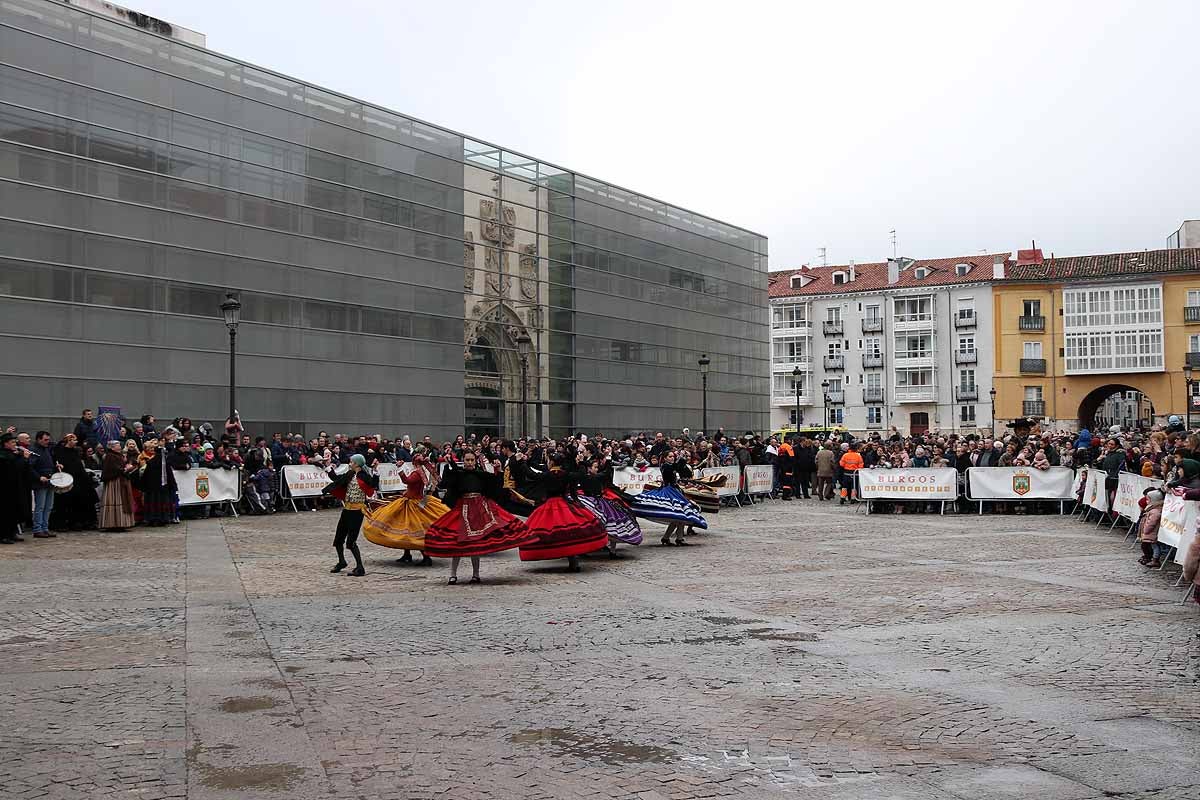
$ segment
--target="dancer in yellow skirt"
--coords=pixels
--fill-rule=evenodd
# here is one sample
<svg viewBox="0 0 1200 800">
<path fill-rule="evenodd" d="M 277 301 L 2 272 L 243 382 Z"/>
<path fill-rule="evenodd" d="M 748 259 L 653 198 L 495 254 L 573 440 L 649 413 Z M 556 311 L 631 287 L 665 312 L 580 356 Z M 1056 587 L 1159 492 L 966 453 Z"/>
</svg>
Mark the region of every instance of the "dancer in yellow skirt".
<svg viewBox="0 0 1200 800">
<path fill-rule="evenodd" d="M 437 482 L 437 476 L 423 451 L 413 455 L 413 469 L 409 474 L 401 476 L 407 487 L 403 495 L 369 514 L 363 523 L 363 536 L 373 544 L 406 551 L 398 562 L 408 564 L 413 563 L 412 550 L 421 551 L 423 556 L 420 566 L 432 565 L 432 560 L 424 552 L 425 532 L 430 525 L 451 510 L 432 494 Z"/>
</svg>

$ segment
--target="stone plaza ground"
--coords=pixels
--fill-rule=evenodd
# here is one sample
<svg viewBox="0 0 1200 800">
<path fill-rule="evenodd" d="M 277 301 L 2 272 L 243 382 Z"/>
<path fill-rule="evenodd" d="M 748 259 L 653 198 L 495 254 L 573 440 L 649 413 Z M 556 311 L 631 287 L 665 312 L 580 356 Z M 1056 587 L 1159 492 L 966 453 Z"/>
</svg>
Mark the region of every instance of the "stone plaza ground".
<svg viewBox="0 0 1200 800">
<path fill-rule="evenodd" d="M 690 548 L 659 548 L 660 526 L 647 525 L 648 543 L 618 560 L 587 557 L 580 575 L 506 554 L 484 560 L 484 585 L 446 586 L 447 562 L 429 568 L 397 566 L 396 553 L 365 543 L 366 578 L 330 574 L 335 511 L 195 522 L 120 534 L 69 534 L 0 549 L 0 797 L 7 798 L 622 798 L 1050 798 L 1200 798 L 1200 613 L 1171 586 L 1174 573 L 1149 573 L 1116 534 L 1060 517 L 866 515 L 828 504 L 780 502 L 720 513 Z"/>
</svg>

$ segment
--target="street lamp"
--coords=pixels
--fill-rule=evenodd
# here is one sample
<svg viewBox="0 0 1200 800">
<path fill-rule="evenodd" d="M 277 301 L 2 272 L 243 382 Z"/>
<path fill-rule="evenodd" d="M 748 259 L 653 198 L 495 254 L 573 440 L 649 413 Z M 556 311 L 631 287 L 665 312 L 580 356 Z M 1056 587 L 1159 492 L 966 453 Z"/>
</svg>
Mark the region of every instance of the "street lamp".
<svg viewBox="0 0 1200 800">
<path fill-rule="evenodd" d="M 220 305 L 220 309 L 229 332 L 230 346 L 229 377 L 229 420 L 234 418 L 236 408 L 235 391 L 236 333 L 240 318 L 240 312 L 242 305 L 233 293 L 227 293 L 225 299 Z"/>
<path fill-rule="evenodd" d="M 1188 431 L 1191 431 L 1192 385 L 1196 382 L 1193 376 L 1193 367 L 1191 363 L 1185 363 L 1183 370 L 1185 378 L 1186 395 L 1185 396 L 1185 404 L 1186 426 Z"/>
<path fill-rule="evenodd" d="M 702 422 L 701 431 L 707 431 L 707 379 L 709 368 L 711 362 L 707 354 L 702 354 L 697 363 L 700 370 L 702 381 Z"/>
<path fill-rule="evenodd" d="M 828 391 L 830 384 L 827 380 L 823 380 L 821 384 L 824 402 L 822 423 L 828 439 L 829 419 L 829 413 L 830 397 Z"/>
<path fill-rule="evenodd" d="M 526 332 L 522 331 L 516 338 L 516 342 L 521 363 L 521 421 L 520 430 L 522 438 L 527 438 L 527 382 L 528 360 L 532 344 L 532 340 Z"/>
<path fill-rule="evenodd" d="M 795 366 L 792 372 L 796 401 L 796 408 L 795 425 L 796 433 L 798 434 L 801 419 L 800 398 L 801 380 L 802 372 L 799 366 Z"/>
<path fill-rule="evenodd" d="M 991 405 L 990 427 L 992 438 L 995 438 L 995 403 L 997 392 L 996 388 L 992 387 L 989 392 Z"/>
</svg>

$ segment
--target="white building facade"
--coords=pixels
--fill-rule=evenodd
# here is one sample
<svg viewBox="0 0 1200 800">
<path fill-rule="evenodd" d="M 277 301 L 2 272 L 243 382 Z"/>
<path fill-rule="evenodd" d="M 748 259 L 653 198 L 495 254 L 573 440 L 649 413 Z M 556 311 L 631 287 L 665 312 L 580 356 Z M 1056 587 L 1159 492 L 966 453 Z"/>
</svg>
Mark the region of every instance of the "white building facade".
<svg viewBox="0 0 1200 800">
<path fill-rule="evenodd" d="M 885 263 L 804 269 L 791 273 L 773 273 L 776 284 L 771 290 L 772 350 L 772 429 L 836 426 L 861 434 L 895 428 L 903 434 L 931 431 L 971 433 L 990 430 L 993 363 L 991 279 L 994 273 L 993 256 L 918 261 L 900 258 Z"/>
</svg>

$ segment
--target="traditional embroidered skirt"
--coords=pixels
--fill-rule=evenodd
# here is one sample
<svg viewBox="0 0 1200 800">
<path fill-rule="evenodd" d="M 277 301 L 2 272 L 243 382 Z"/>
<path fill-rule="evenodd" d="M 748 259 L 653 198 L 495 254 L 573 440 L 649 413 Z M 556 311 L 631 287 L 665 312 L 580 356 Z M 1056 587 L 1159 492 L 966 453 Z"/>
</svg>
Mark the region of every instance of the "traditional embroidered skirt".
<svg viewBox="0 0 1200 800">
<path fill-rule="evenodd" d="M 664 486 L 646 490 L 633 498 L 630 509 L 635 516 L 665 523 L 680 522 L 697 528 L 706 529 L 707 523 L 695 505 L 686 499 L 676 486 Z"/>
<path fill-rule="evenodd" d="M 434 496 L 428 495 L 419 500 L 403 496 L 379 508 L 366 511 L 362 529 L 363 536 L 373 544 L 396 549 L 420 550 L 424 548 L 426 531 L 435 522 L 450 512 L 449 508 Z"/>
<path fill-rule="evenodd" d="M 169 523 L 174 517 L 175 505 L 171 490 L 166 488 L 143 491 L 143 512 L 145 521 L 151 525 L 161 525 Z"/>
<path fill-rule="evenodd" d="M 530 515 L 528 522 L 529 531 L 537 535 L 537 541 L 520 547 L 520 557 L 522 561 L 560 559 L 595 551 L 607 546 L 607 533 L 601 520 L 592 512 L 580 504 L 568 501 L 561 497 L 550 497 Z"/>
<path fill-rule="evenodd" d="M 604 525 L 608 536 L 626 544 L 637 545 L 642 542 L 643 537 L 640 526 L 624 505 L 619 502 L 602 497 L 597 498 L 585 495 L 581 495 L 579 499 L 582 504 L 596 515 Z"/>
<path fill-rule="evenodd" d="M 136 521 L 133 510 L 133 498 L 130 482 L 127 478 L 119 477 L 107 482 L 104 487 L 100 518 L 98 527 L 103 530 L 117 530 L 135 527 Z"/>
<path fill-rule="evenodd" d="M 431 557 L 447 558 L 485 555 L 535 542 L 536 538 L 521 520 L 510 514 L 494 502 L 480 494 L 469 494 L 463 496 L 450 511 L 434 522 L 425 533 L 423 551 Z"/>
</svg>

